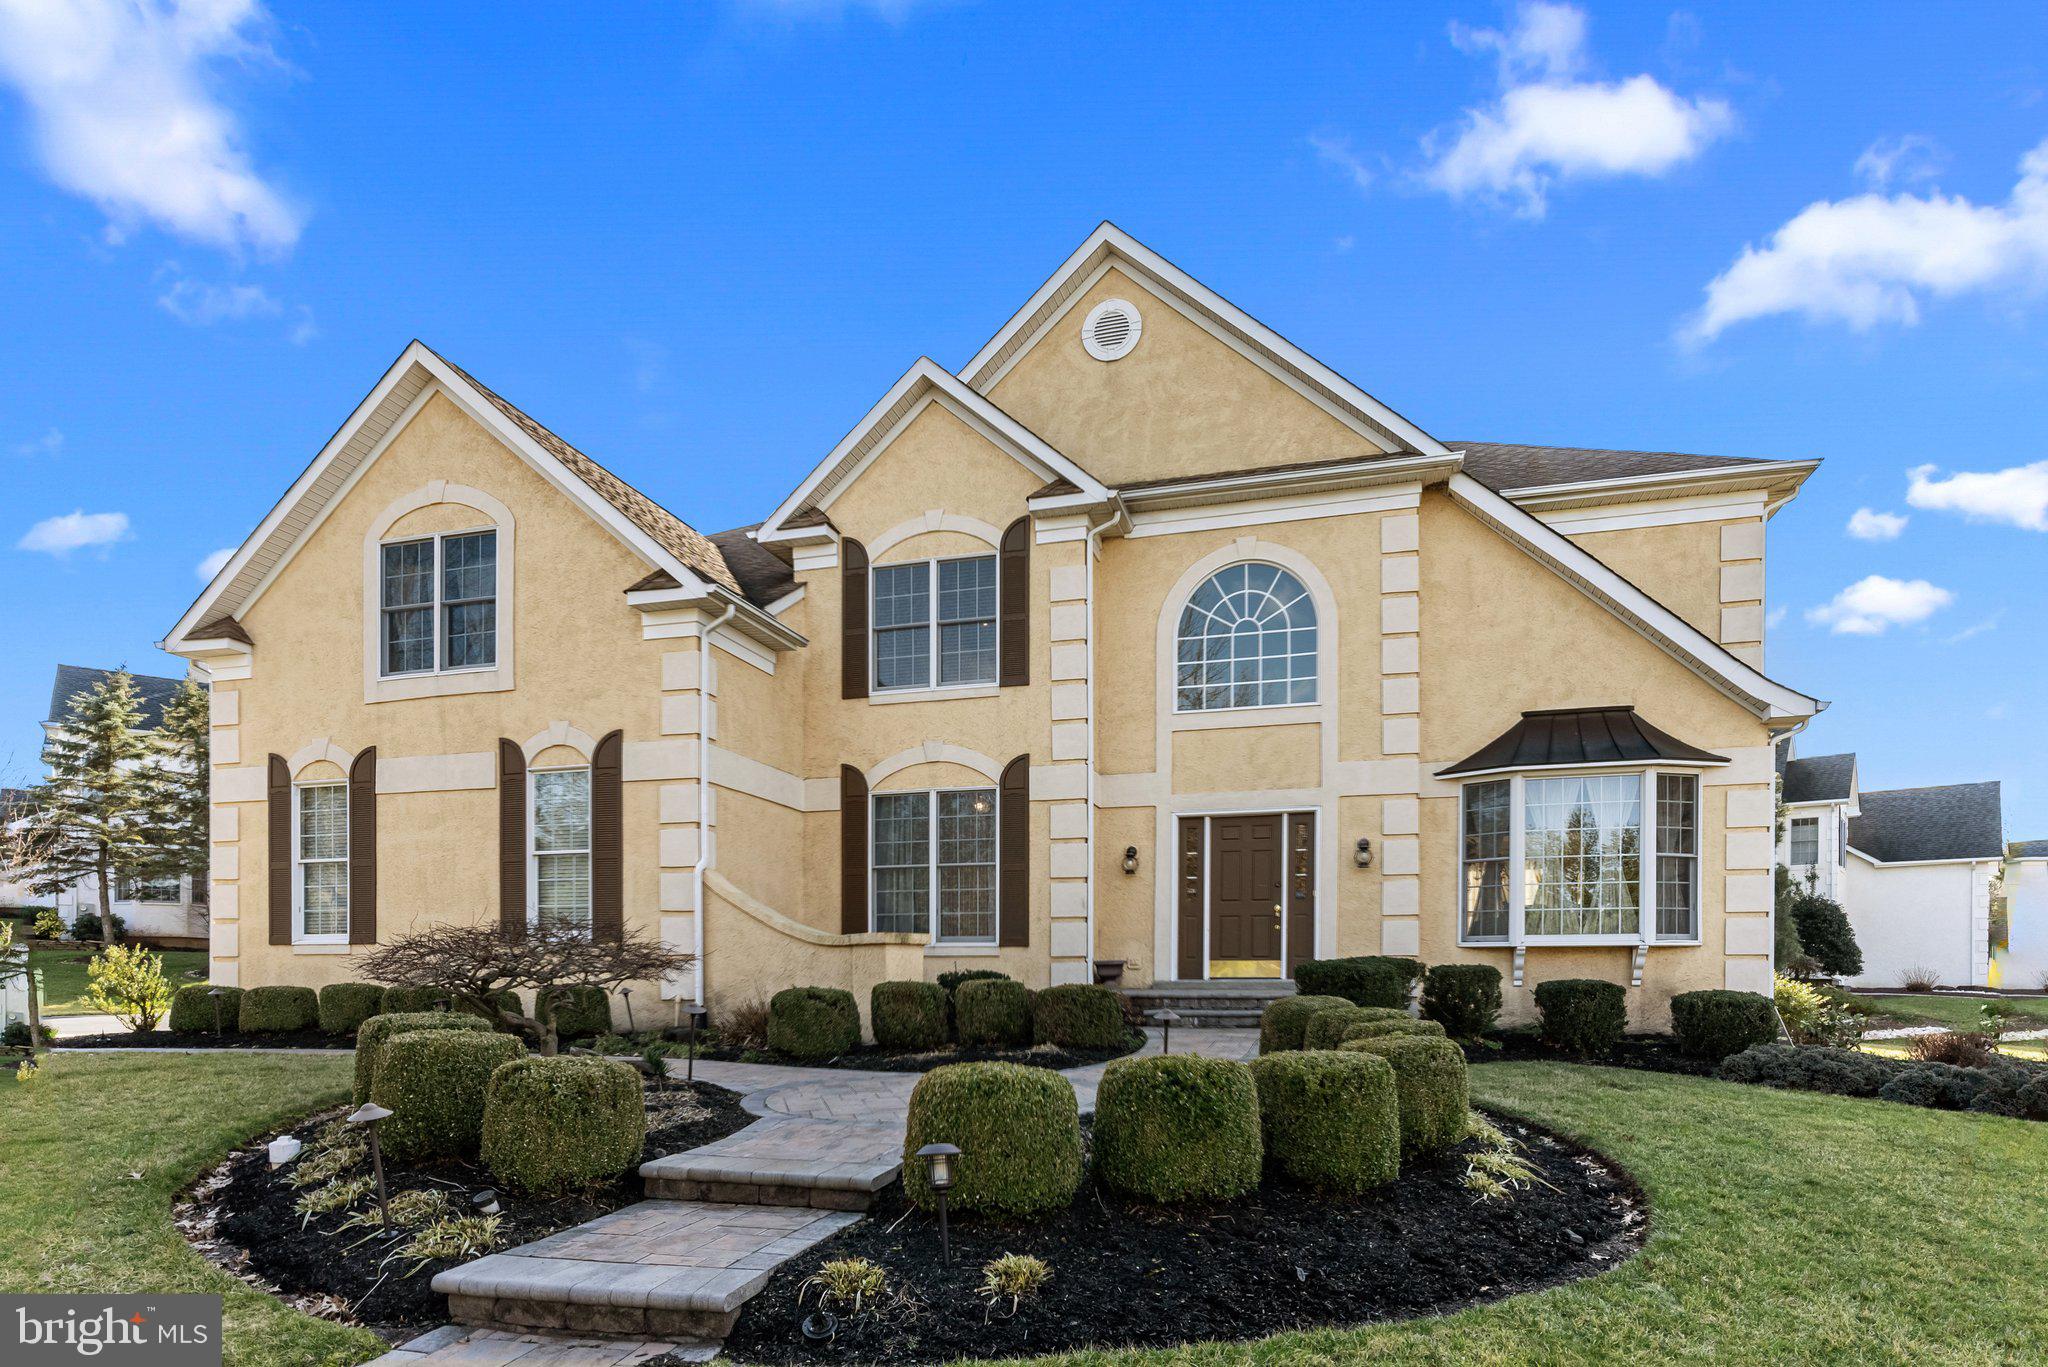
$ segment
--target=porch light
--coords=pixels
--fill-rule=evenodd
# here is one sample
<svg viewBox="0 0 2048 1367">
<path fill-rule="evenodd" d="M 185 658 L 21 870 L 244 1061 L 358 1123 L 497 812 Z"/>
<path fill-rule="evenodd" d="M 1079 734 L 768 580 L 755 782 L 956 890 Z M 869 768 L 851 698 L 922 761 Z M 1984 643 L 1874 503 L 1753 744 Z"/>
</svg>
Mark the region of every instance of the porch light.
<svg viewBox="0 0 2048 1367">
<path fill-rule="evenodd" d="M 1371 867 L 1373 860 L 1372 842 L 1369 838 L 1361 837 L 1356 841 L 1355 861 L 1358 868 L 1367 868 Z"/>
<path fill-rule="evenodd" d="M 367 1130 L 382 1224 L 387 1231 L 391 1225 L 388 1203 L 388 1196 L 378 1135 L 378 1122 L 393 1115 L 392 1111 L 373 1102 L 368 1102 L 346 1117 L 347 1123 L 366 1126 Z"/>
<path fill-rule="evenodd" d="M 1162 1055 L 1170 1053 L 1170 1032 L 1173 1023 L 1181 1019 L 1180 1015 L 1171 1009 L 1161 1008 L 1149 1013 L 1152 1019 L 1159 1023 L 1162 1029 Z"/>
<path fill-rule="evenodd" d="M 473 1194 L 470 1199 L 470 1203 L 477 1216 L 491 1216 L 499 1214 L 501 1209 L 495 1189 L 485 1188 Z"/>
<path fill-rule="evenodd" d="M 945 1143 L 925 1144 L 916 1154 L 927 1161 L 929 1183 L 937 1198 L 943 1262 L 950 1264 L 951 1260 L 947 1199 L 947 1194 L 953 1184 L 952 1161 L 962 1153 L 956 1146 Z"/>
<path fill-rule="evenodd" d="M 1136 845 L 1126 846 L 1122 860 L 1122 869 L 1128 875 L 1136 874 L 1138 867 L 1138 853 Z"/>
<path fill-rule="evenodd" d="M 686 1083 L 694 1084 L 694 1062 L 697 1035 L 700 1025 L 708 1015 L 708 1009 L 700 1003 L 689 1003 L 681 1008 L 688 1022 L 686 1072 Z"/>
</svg>

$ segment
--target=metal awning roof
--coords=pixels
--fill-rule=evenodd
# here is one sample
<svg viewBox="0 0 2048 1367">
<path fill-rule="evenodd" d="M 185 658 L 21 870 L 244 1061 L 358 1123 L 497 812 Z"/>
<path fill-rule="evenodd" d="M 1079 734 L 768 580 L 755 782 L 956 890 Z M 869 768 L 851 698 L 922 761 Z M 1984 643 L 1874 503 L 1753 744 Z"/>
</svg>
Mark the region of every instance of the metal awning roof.
<svg viewBox="0 0 2048 1367">
<path fill-rule="evenodd" d="M 1515 725 L 1463 761 L 1436 772 L 1440 778 L 1540 768 L 1571 768 L 1633 764 L 1719 765 L 1729 763 L 1728 758 L 1688 745 L 1639 717 L 1632 706 L 1526 711 Z"/>
</svg>

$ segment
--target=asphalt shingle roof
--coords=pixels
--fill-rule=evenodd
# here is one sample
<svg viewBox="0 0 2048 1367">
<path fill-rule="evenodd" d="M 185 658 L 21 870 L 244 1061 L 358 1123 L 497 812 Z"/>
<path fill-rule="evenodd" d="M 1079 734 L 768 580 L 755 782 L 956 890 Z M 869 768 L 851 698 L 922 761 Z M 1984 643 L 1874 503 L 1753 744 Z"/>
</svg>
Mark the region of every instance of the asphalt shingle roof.
<svg viewBox="0 0 2048 1367">
<path fill-rule="evenodd" d="M 1463 471 L 1497 491 L 1633 476 L 1665 474 L 1766 463 L 1746 458 L 1659 451 L 1621 450 L 1450 440 L 1442 442 L 1448 449 L 1465 452 Z"/>
<path fill-rule="evenodd" d="M 1857 759 L 1853 753 L 1840 754 L 1790 760 L 1783 768 L 1783 801 L 1788 804 L 1827 801 L 1846 801 L 1850 797 Z"/>
<path fill-rule="evenodd" d="M 785 595 L 796 587 L 794 573 L 787 563 L 752 539 L 749 534 L 758 527 L 759 523 L 712 534 L 708 538 L 723 556 L 742 593 L 756 606 L 763 606 Z"/>
<path fill-rule="evenodd" d="M 116 671 L 112 670 L 59 664 L 54 681 L 47 721 L 60 723 L 69 719 L 71 699 L 91 691 Z M 138 674 L 130 674 L 141 700 L 142 728 L 151 731 L 161 724 L 164 709 L 182 682 L 178 679 Z"/>
<path fill-rule="evenodd" d="M 1859 798 L 1860 815 L 1850 820 L 1848 841 L 1853 848 L 1883 862 L 2000 858 L 2004 851 L 2000 783 L 1993 781 L 1959 785 L 1862 792 Z"/>
<path fill-rule="evenodd" d="M 2048 840 L 2014 841 L 2009 848 L 2010 856 L 2017 858 L 2048 858 Z"/>
</svg>

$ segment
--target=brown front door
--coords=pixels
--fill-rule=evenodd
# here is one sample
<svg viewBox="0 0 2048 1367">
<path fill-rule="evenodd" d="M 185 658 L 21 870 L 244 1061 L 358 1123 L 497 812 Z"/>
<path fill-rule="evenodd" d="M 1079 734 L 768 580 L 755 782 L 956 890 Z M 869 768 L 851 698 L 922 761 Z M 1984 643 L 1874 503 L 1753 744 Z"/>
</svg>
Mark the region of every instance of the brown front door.
<svg viewBox="0 0 2048 1367">
<path fill-rule="evenodd" d="M 1275 978 L 1282 977 L 1283 913 L 1282 883 L 1284 867 L 1281 817 L 1276 815 L 1212 817 L 1209 822 L 1209 978 L 1247 977 Z"/>
</svg>

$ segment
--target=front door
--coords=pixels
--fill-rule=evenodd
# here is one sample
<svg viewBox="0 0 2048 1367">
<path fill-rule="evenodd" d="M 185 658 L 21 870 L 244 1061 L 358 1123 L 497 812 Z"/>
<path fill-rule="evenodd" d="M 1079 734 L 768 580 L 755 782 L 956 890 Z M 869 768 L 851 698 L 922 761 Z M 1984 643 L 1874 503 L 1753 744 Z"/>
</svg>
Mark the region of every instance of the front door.
<svg viewBox="0 0 2048 1367">
<path fill-rule="evenodd" d="M 1283 818 L 1277 815 L 1210 817 L 1208 977 L 1213 978 L 1278 978 L 1283 976 Z"/>
</svg>

